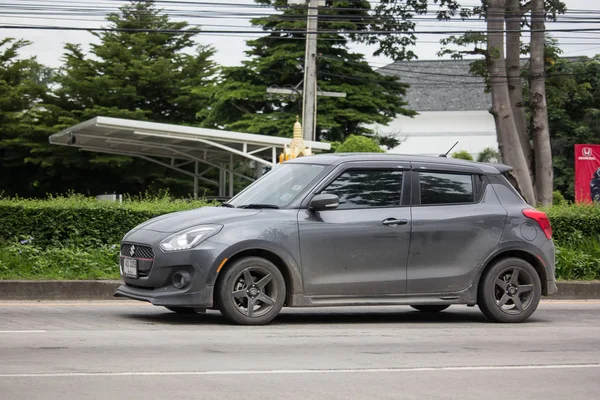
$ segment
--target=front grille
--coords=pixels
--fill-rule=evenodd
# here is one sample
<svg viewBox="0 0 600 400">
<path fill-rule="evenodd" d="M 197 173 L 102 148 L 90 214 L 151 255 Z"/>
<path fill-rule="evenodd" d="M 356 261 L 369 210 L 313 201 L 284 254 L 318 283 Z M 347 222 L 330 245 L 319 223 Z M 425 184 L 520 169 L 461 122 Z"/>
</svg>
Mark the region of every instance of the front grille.
<svg viewBox="0 0 600 400">
<path fill-rule="evenodd" d="M 123 244 L 121 247 L 121 255 L 126 257 L 130 257 L 140 259 L 147 259 L 154 260 L 154 253 L 152 247 L 132 244 Z M 133 249 L 133 256 L 132 253 L 132 247 Z"/>
</svg>

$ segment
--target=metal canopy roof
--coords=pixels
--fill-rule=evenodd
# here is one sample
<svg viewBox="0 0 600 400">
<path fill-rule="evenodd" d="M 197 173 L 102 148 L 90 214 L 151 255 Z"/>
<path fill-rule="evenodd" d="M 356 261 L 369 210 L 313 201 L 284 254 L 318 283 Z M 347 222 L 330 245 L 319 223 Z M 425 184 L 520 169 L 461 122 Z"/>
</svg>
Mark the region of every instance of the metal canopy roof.
<svg viewBox="0 0 600 400">
<path fill-rule="evenodd" d="M 253 179 L 234 170 L 234 166 L 242 161 L 254 161 L 258 165 L 270 167 L 277 163 L 277 158 L 285 146 L 291 143 L 292 138 L 286 138 L 167 124 L 105 117 L 96 117 L 50 136 L 49 143 L 78 148 L 82 150 L 141 158 L 188 175 L 194 178 L 194 190 L 197 195 L 197 180 L 220 186 L 220 196 L 225 196 L 225 183 L 229 181 L 229 196 L 233 196 L 233 176 L 248 180 Z M 330 149 L 330 143 L 309 141 L 304 143 L 314 152 Z M 220 171 L 219 182 L 203 177 L 208 171 L 215 168 Z M 199 173 L 199 164 L 207 165 L 209 169 Z M 183 167 L 194 163 L 193 171 Z"/>
</svg>

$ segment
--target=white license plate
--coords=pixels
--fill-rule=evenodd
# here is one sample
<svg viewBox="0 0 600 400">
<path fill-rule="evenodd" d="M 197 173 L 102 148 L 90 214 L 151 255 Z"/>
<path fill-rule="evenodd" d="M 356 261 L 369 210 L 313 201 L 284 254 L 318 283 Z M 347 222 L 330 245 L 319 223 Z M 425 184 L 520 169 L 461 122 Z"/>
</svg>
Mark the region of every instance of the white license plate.
<svg viewBox="0 0 600 400">
<path fill-rule="evenodd" d="M 131 259 L 125 258 L 123 261 L 123 271 L 126 276 L 131 277 L 137 278 L 138 274 L 137 267 L 137 260 L 135 259 Z"/>
</svg>

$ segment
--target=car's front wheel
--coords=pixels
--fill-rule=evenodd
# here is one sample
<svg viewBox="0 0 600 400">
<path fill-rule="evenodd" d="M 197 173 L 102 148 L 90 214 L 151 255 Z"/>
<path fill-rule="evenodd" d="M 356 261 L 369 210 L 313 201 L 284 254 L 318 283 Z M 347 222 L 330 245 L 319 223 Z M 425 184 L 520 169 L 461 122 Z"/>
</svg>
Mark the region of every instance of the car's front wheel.
<svg viewBox="0 0 600 400">
<path fill-rule="evenodd" d="M 534 267 L 525 260 L 517 258 L 506 258 L 496 262 L 485 271 L 479 287 L 478 300 L 478 306 L 486 317 L 495 322 L 510 322 L 514 323 L 524 321 L 530 317 L 536 309 L 540 301 L 542 288 L 540 278 Z"/>
<path fill-rule="evenodd" d="M 284 304 L 286 293 L 286 287 L 284 277 L 278 268 L 268 260 L 258 257 L 248 257 L 237 260 L 223 271 L 215 289 L 215 298 L 217 306 L 223 315 L 231 322 L 244 325 L 262 325 L 271 322 L 279 313 Z"/>
</svg>

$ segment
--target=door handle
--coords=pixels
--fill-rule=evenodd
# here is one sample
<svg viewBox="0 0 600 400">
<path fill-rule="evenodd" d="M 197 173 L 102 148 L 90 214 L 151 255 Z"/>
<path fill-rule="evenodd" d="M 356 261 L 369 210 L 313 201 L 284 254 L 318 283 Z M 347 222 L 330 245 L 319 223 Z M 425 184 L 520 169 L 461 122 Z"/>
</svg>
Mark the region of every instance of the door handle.
<svg viewBox="0 0 600 400">
<path fill-rule="evenodd" d="M 409 221 L 405 219 L 388 218 L 382 221 L 382 225 L 391 226 L 404 225 L 408 224 Z"/>
</svg>

